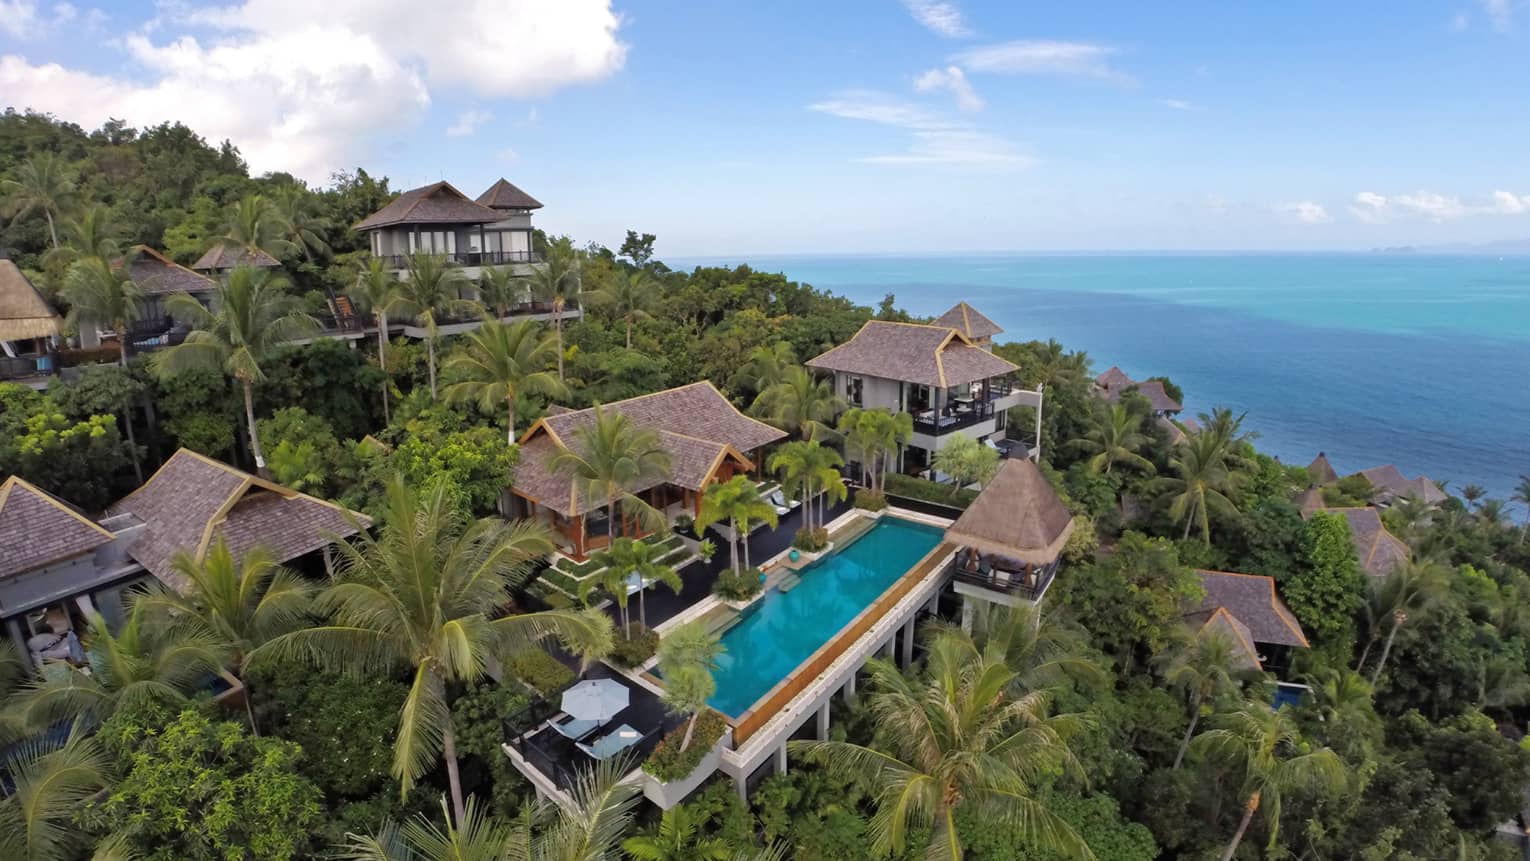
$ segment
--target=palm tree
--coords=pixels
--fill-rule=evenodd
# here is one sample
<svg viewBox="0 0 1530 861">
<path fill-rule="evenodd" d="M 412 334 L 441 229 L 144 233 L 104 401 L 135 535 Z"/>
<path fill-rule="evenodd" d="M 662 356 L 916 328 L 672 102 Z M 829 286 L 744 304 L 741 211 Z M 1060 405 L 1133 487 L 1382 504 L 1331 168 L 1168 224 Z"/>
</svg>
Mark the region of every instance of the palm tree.
<svg viewBox="0 0 1530 861">
<path fill-rule="evenodd" d="M 579 300 L 580 290 L 577 254 L 573 251 L 571 243 L 566 237 L 550 244 L 544 263 L 534 269 L 529 283 L 534 296 L 551 305 L 554 319 L 554 329 L 558 346 L 558 376 L 561 381 L 564 377 L 562 323 L 563 313 L 570 299 Z"/>
<path fill-rule="evenodd" d="M 1216 630 L 1203 628 L 1198 634 L 1164 656 L 1164 681 L 1184 693 L 1189 708 L 1190 720 L 1175 757 L 1172 768 L 1178 769 L 1189 746 L 1204 707 L 1240 690 L 1242 680 L 1257 675 L 1257 668 L 1252 670 L 1240 664 L 1238 650 L 1228 638 Z"/>
<path fill-rule="evenodd" d="M 566 396 L 568 389 L 549 370 L 555 359 L 557 346 L 552 336 L 529 319 L 507 324 L 498 322 L 486 316 L 478 330 L 468 334 L 465 350 L 453 354 L 446 360 L 446 367 L 457 371 L 461 379 L 446 388 L 446 398 L 453 402 L 475 402 L 487 414 L 503 408 L 507 413 L 507 445 L 515 443 L 515 413 L 519 397 L 524 394 L 540 394 L 550 396 Z"/>
<path fill-rule="evenodd" d="M 12 218 L 21 219 L 35 212 L 41 212 L 47 220 L 52 247 L 57 250 L 60 246 L 55 220 L 73 201 L 76 189 L 66 161 L 54 152 L 38 152 L 15 169 L 15 178 L 0 182 L 0 194 L 4 195 L 4 211 Z"/>
<path fill-rule="evenodd" d="M 788 369 L 783 380 L 762 391 L 756 398 L 753 408 L 783 430 L 796 431 L 805 441 L 830 431 L 829 423 L 842 406 L 842 400 L 834 393 L 832 378 L 816 378 L 806 369 L 799 366 Z"/>
<path fill-rule="evenodd" d="M 66 271 L 62 294 L 70 304 L 69 323 L 77 329 L 88 326 L 97 329 L 109 329 L 116 334 L 119 347 L 119 366 L 126 369 L 130 351 L 130 340 L 127 335 L 128 330 L 143 314 L 143 293 L 131 278 L 126 264 L 114 268 L 108 257 L 91 255 L 77 259 Z M 130 408 L 124 401 L 121 414 L 131 452 L 136 476 L 139 483 L 143 480 L 140 458 Z M 111 247 L 104 238 L 96 237 L 97 250 L 111 252 Z"/>
<path fill-rule="evenodd" d="M 958 631 L 942 630 L 933 638 L 923 675 L 907 676 L 892 663 L 878 658 L 868 662 L 872 693 L 867 704 L 877 724 L 877 748 L 841 741 L 790 742 L 790 748 L 836 772 L 853 776 L 872 794 L 877 811 L 870 824 L 873 855 L 903 855 L 910 832 L 930 828 L 922 858 L 958 861 L 965 853 L 955 821 L 959 808 L 975 811 L 1036 848 L 1087 860 L 1094 856 L 1077 832 L 1035 797 L 1036 788 L 1062 770 L 1080 770 L 1067 739 L 1081 726 L 1075 715 L 1050 715 L 1052 696 L 1047 690 L 1015 694 L 1017 673 L 1002 660 L 984 652 Z"/>
<path fill-rule="evenodd" d="M 1150 473 L 1155 472 L 1153 462 L 1137 453 L 1147 442 L 1147 436 L 1141 432 L 1142 416 L 1132 413 L 1124 404 L 1115 404 L 1100 412 L 1103 420 L 1095 425 L 1084 438 L 1074 440 L 1070 445 L 1092 455 L 1088 462 L 1090 472 L 1109 474 L 1118 462 Z"/>
<path fill-rule="evenodd" d="M 1486 496 L 1486 489 L 1480 485 L 1472 484 L 1468 484 L 1461 489 L 1461 496 L 1469 509 L 1473 509 L 1477 507 L 1478 502 Z"/>
<path fill-rule="evenodd" d="M 715 691 L 714 673 L 718 666 L 717 659 L 726 651 L 718 635 L 708 629 L 702 620 L 695 620 L 675 626 L 659 642 L 657 669 L 665 680 L 665 689 L 660 699 L 671 712 L 689 716 L 686 730 L 681 742 L 681 752 L 689 748 L 698 717 Z"/>
<path fill-rule="evenodd" d="M 188 294 L 172 295 L 167 303 L 170 314 L 194 327 L 183 343 L 153 355 L 150 366 L 162 377 L 197 368 L 219 369 L 236 380 L 242 386 L 247 429 L 257 470 L 264 470 L 265 464 L 253 408 L 253 386 L 266 378 L 261 365 L 280 343 L 311 335 L 322 328 L 318 321 L 301 310 L 301 301 L 286 292 L 286 279 L 269 271 L 242 266 L 235 268 L 224 282 L 217 284 L 212 312 Z"/>
<path fill-rule="evenodd" d="M 803 501 L 803 526 L 809 530 L 822 525 L 821 517 L 815 521 L 813 500 L 821 496 L 827 501 L 840 501 L 848 494 L 838 468 L 844 464 L 838 451 L 815 440 L 788 442 L 771 455 L 768 464 L 770 470 L 780 476 L 781 483 L 788 493 Z"/>
<path fill-rule="evenodd" d="M 731 530 L 729 535 L 730 561 L 735 574 L 740 573 L 738 547 L 742 542 L 744 567 L 750 567 L 748 537 L 753 524 L 763 522 L 774 528 L 780 523 L 775 508 L 760 494 L 758 485 L 744 475 L 737 475 L 727 481 L 709 485 L 704 492 L 700 510 L 695 522 L 695 532 L 699 537 L 714 523 L 727 522 Z"/>
<path fill-rule="evenodd" d="M 271 200 L 260 194 L 251 194 L 242 198 L 231 210 L 218 244 L 247 256 L 257 256 L 258 251 L 278 259 L 290 252 L 297 250 L 298 246 L 289 238 L 292 228 L 283 214 Z"/>
<path fill-rule="evenodd" d="M 317 665 L 390 676 L 407 667 L 413 679 L 401 712 L 391 772 L 405 793 L 444 757 L 456 824 L 466 824 L 467 814 L 459 777 L 456 742 L 447 689 L 486 678 L 490 664 L 543 637 L 554 634 L 580 654 L 600 654 L 611 649 L 611 625 L 604 615 L 594 611 L 551 611 L 499 617 L 511 588 L 524 580 L 535 561 L 551 553 L 553 545 L 545 526 L 527 522 L 508 523 L 493 518 L 475 520 L 461 508 L 447 481 L 434 481 L 418 494 L 397 477 L 387 487 L 384 524 L 375 537 L 362 530 L 354 541 L 337 543 L 340 562 L 332 584 L 321 593 L 313 606 L 328 618 L 316 626 L 281 635 L 254 650 L 250 661 L 294 659 Z"/>
<path fill-rule="evenodd" d="M 632 345 L 632 329 L 635 322 L 650 318 L 658 300 L 658 285 L 645 270 L 630 270 L 622 269 L 616 273 L 610 285 L 598 291 L 592 291 L 587 297 L 589 305 L 597 303 L 609 306 L 614 316 L 624 321 L 626 333 L 626 348 L 630 350 Z"/>
<path fill-rule="evenodd" d="M 640 626 L 646 628 L 646 609 L 643 597 L 650 583 L 664 583 L 678 595 L 684 583 L 674 568 L 659 561 L 667 553 L 660 546 L 649 542 L 622 537 L 615 539 L 607 549 L 591 554 L 591 560 L 603 567 L 594 576 L 580 582 L 581 600 L 587 601 L 594 590 L 599 589 L 609 593 L 620 610 L 622 637 L 629 637 L 631 630 L 628 608 L 630 597 L 627 586 L 631 575 L 639 576 Z"/>
<path fill-rule="evenodd" d="M 480 299 L 486 305 L 494 309 L 496 318 L 501 319 L 506 317 L 511 306 L 517 304 L 526 289 L 526 281 L 517 275 L 512 267 L 485 267 L 480 276 L 478 287 Z"/>
<path fill-rule="evenodd" d="M 1222 514 L 1235 516 L 1236 508 L 1227 495 L 1232 489 L 1234 478 L 1228 467 L 1228 442 L 1222 434 L 1202 432 L 1191 435 L 1184 445 L 1179 446 L 1169 462 L 1178 475 L 1158 480 L 1168 501 L 1171 519 L 1185 523 L 1182 537 L 1188 538 L 1192 525 L 1199 525 L 1204 540 L 1210 541 L 1209 513 L 1213 509 Z"/>
<path fill-rule="evenodd" d="M 573 803 L 567 807 L 545 803 L 511 823 L 481 809 L 473 798 L 453 823 L 449 815 L 444 829 L 424 814 L 402 825 L 387 821 L 374 835 L 347 834 L 347 842 L 336 857 L 349 861 L 557 861 L 598 861 L 612 857 L 631 823 L 640 797 L 638 784 L 620 782 L 621 771 L 609 762 L 592 772 L 581 775 L 569 792 Z"/>
<path fill-rule="evenodd" d="M 49 251 L 45 257 L 61 259 L 68 264 L 84 258 L 97 258 L 111 263 L 121 257 L 120 237 L 111 219 L 111 209 L 101 204 L 90 204 L 79 211 L 75 217 L 63 219 L 62 224 L 65 236 L 65 246 Z"/>
<path fill-rule="evenodd" d="M 772 344 L 757 346 L 751 350 L 736 377 L 738 383 L 757 395 L 784 381 L 791 370 L 797 366 L 797 358 L 791 344 L 785 341 L 779 341 Z"/>
<path fill-rule="evenodd" d="M 571 446 L 558 452 L 549 464 L 553 472 L 571 477 L 579 493 L 587 500 L 604 500 L 608 541 L 615 538 L 619 502 L 622 523 L 631 515 L 647 530 L 663 528 L 664 515 L 634 494 L 669 475 L 671 457 L 655 429 L 638 425 L 623 413 L 604 410 L 598 403 L 594 409 L 594 421 L 574 432 Z"/>
<path fill-rule="evenodd" d="M 433 401 L 437 398 L 435 342 L 439 317 L 461 312 L 472 307 L 473 303 L 462 298 L 461 291 L 468 283 L 460 269 L 448 263 L 444 256 L 416 252 L 407 258 L 408 277 L 401 282 L 394 309 L 426 330 L 430 392 Z"/>
<path fill-rule="evenodd" d="M 18 711 L 30 726 L 43 727 L 71 719 L 91 728 L 110 717 L 120 707 L 152 702 L 182 703 L 206 681 L 207 677 L 222 671 L 227 655 L 216 640 L 198 631 L 173 630 L 154 623 L 140 607 L 134 607 L 116 635 L 100 615 L 92 615 L 86 646 L 88 670 L 69 666 L 23 688 L 18 698 Z"/>
<path fill-rule="evenodd" d="M 1199 414 L 1201 429 L 1200 433 L 1207 434 L 1223 442 L 1229 461 L 1235 465 L 1245 465 L 1245 459 L 1242 453 L 1243 449 L 1259 438 L 1258 431 L 1243 431 L 1242 425 L 1246 417 L 1246 412 L 1234 415 L 1231 409 L 1226 407 L 1215 407 L 1210 414 L 1204 413 Z"/>
<path fill-rule="evenodd" d="M 1022 604 L 1010 607 L 982 602 L 973 615 L 970 632 L 959 626 L 939 621 L 930 623 L 932 632 L 968 638 L 985 656 L 1004 663 L 1015 672 L 1011 690 L 1016 693 L 1055 688 L 1071 682 L 1087 688 L 1097 688 L 1110 682 L 1110 675 L 1091 656 L 1091 646 L 1087 632 L 1058 613 L 1045 613 L 1041 607 Z"/>
<path fill-rule="evenodd" d="M 319 255 L 329 254 L 330 248 L 321 235 L 333 226 L 327 219 L 316 214 L 313 207 L 314 195 L 306 188 L 296 184 L 279 188 L 274 196 L 274 206 L 284 233 L 284 237 L 291 247 L 299 249 L 310 263 Z"/>
<path fill-rule="evenodd" d="M 71 861 L 78 858 L 97 841 L 90 832 L 77 824 L 76 817 L 100 792 L 111 785 L 111 761 L 94 737 L 85 735 L 76 724 L 62 745 L 40 737 L 12 748 L 0 761 L 0 773 L 5 773 L 13 787 L 0 797 L 0 857 L 22 861 Z M 103 842 L 93 858 L 127 857 L 123 855 L 106 855 L 102 852 L 118 846 L 111 838 Z"/>
<path fill-rule="evenodd" d="M 1520 476 L 1511 500 L 1525 506 L 1527 513 L 1527 524 L 1521 526 L 1519 532 L 1518 543 L 1522 544 L 1527 531 L 1530 531 L 1530 472 Z"/>
<path fill-rule="evenodd" d="M 1385 636 L 1384 647 L 1370 678 L 1372 686 L 1376 685 L 1383 671 L 1398 632 L 1411 620 L 1415 620 L 1438 600 L 1447 588 L 1446 580 L 1447 572 L 1438 564 L 1430 560 L 1408 560 L 1396 566 L 1388 576 L 1372 581 L 1370 593 L 1363 609 L 1367 623 L 1367 641 L 1356 667 L 1357 672 L 1364 668 L 1372 647 Z"/>
<path fill-rule="evenodd" d="M 884 410 L 851 408 L 839 417 L 838 430 L 844 435 L 847 452 L 859 459 L 866 471 L 865 485 L 877 494 L 885 493 L 885 475 L 888 458 L 912 438 L 912 417 L 907 413 L 891 414 Z"/>
<path fill-rule="evenodd" d="M 254 713 L 247 665 L 250 654 L 263 643 L 301 626 L 312 597 L 312 589 L 302 576 L 278 563 L 264 547 L 251 548 L 236 559 L 221 536 L 201 560 L 186 550 L 178 551 L 169 564 L 186 586 L 173 589 L 155 581 L 137 601 L 137 605 L 167 618 L 171 625 L 182 626 L 229 653 L 234 673 L 243 685 L 247 717 L 253 734 L 260 734 Z"/>
<path fill-rule="evenodd" d="M 1346 770 L 1340 758 L 1326 747 L 1313 750 L 1302 736 L 1288 710 L 1276 710 L 1262 703 L 1249 703 L 1243 710 L 1218 716 L 1214 720 L 1218 726 L 1196 738 L 1192 744 L 1200 752 L 1226 762 L 1241 775 L 1240 797 L 1245 811 L 1239 825 L 1222 857 L 1222 861 L 1231 861 L 1254 815 L 1263 806 L 1270 824 L 1272 847 L 1278 832 L 1282 797 L 1285 792 L 1303 789 L 1320 790 L 1339 785 L 1346 779 Z"/>
<path fill-rule="evenodd" d="M 734 852 L 725 840 L 699 833 L 705 817 L 682 804 L 664 812 L 657 828 L 628 838 L 622 842 L 622 850 L 637 861 L 731 861 Z"/>
<path fill-rule="evenodd" d="M 401 284 L 395 276 L 386 268 L 381 258 L 371 258 L 359 273 L 349 292 L 350 297 L 356 302 L 362 312 L 374 314 L 378 332 L 378 353 L 379 365 L 384 373 L 383 392 L 383 404 L 386 424 L 388 422 L 390 378 L 388 371 L 386 351 L 388 339 L 388 313 L 398 302 Z"/>
</svg>

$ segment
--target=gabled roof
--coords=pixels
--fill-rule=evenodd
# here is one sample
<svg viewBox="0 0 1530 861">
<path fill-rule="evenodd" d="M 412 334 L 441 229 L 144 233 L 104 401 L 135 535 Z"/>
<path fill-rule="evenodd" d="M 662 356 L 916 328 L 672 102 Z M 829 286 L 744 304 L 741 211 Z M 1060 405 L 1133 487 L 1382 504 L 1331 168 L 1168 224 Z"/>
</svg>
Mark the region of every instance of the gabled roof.
<svg viewBox="0 0 1530 861">
<path fill-rule="evenodd" d="M 1246 624 L 1234 616 L 1225 607 L 1217 607 L 1208 611 L 1199 611 L 1185 615 L 1186 623 L 1197 630 L 1197 637 L 1215 636 L 1222 637 L 1235 649 L 1235 657 L 1239 669 L 1247 671 L 1259 671 L 1262 667 L 1252 633 Z"/>
<path fill-rule="evenodd" d="M 1412 496 L 1428 504 L 1437 504 L 1446 500 L 1448 496 L 1436 485 L 1425 477 L 1421 476 L 1415 479 L 1408 479 L 1395 465 L 1387 464 L 1360 471 L 1358 474 L 1366 478 L 1376 491 L 1370 500 L 1375 503 L 1388 503 L 1396 499 Z"/>
<path fill-rule="evenodd" d="M 370 519 L 334 504 L 278 485 L 184 448 L 178 451 L 143 485 L 111 508 L 112 514 L 131 513 L 146 524 L 142 536 L 128 548 L 129 554 L 158 578 L 175 588 L 184 588 L 183 578 L 172 570 L 171 559 L 182 549 L 199 558 L 222 536 L 236 557 L 258 545 L 266 548 L 282 563 L 328 545 L 331 535 L 348 536 L 357 532 L 352 522 L 369 525 Z"/>
<path fill-rule="evenodd" d="M 59 335 L 62 321 L 56 311 L 47 303 L 18 266 L 10 259 L 0 258 L 0 340 L 18 341 Z"/>
<path fill-rule="evenodd" d="M 1389 532 L 1381 520 L 1377 509 L 1370 507 L 1348 507 L 1324 510 L 1343 516 L 1348 522 L 1360 566 L 1365 573 L 1374 577 L 1385 577 L 1391 575 L 1397 565 L 1411 558 L 1411 551 L 1406 543 Z"/>
<path fill-rule="evenodd" d="M 634 493 L 666 482 L 692 490 L 702 490 L 724 461 L 730 460 L 745 468 L 754 468 L 745 453 L 786 436 L 784 432 L 742 414 L 708 381 L 703 381 L 602 406 L 602 411 L 622 414 L 635 424 L 656 430 L 671 460 L 669 477 L 652 480 L 647 486 L 630 488 Z M 561 449 L 573 444 L 580 429 L 595 423 L 594 408 L 551 413 L 538 421 L 521 437 L 520 459 L 512 474 L 512 487 L 518 493 L 567 516 L 582 514 L 604 503 L 587 499 L 578 494 L 570 477 L 553 472 L 550 462 Z"/>
<path fill-rule="evenodd" d="M 129 276 L 145 295 L 170 295 L 180 293 L 194 294 L 214 292 L 217 288 L 216 282 L 170 260 L 146 245 L 136 245 L 129 248 L 125 257 L 128 262 Z"/>
<path fill-rule="evenodd" d="M 1102 388 L 1108 390 L 1132 385 L 1136 383 L 1117 366 L 1112 366 L 1096 378 L 1096 384 Z"/>
<path fill-rule="evenodd" d="M 1337 481 L 1338 475 L 1327 458 L 1325 452 L 1320 452 L 1318 456 L 1308 465 L 1307 469 L 1312 481 L 1319 485 L 1324 485 Z"/>
<path fill-rule="evenodd" d="M 72 509 L 51 495 L 17 476 L 12 476 L 0 484 L 0 578 L 9 577 L 46 566 L 92 550 L 113 540 L 112 533 Z"/>
<path fill-rule="evenodd" d="M 1073 528 L 1072 518 L 1053 488 L 1034 463 L 1025 459 L 1008 459 L 972 503 L 946 531 L 946 540 L 982 553 L 993 554 L 1033 565 L 1044 566 L 1057 560 Z"/>
<path fill-rule="evenodd" d="M 472 200 L 447 182 L 442 181 L 404 192 L 382 208 L 354 226 L 355 230 L 365 230 L 400 224 L 478 224 L 502 221 L 504 214 Z"/>
<path fill-rule="evenodd" d="M 1134 382 L 1128 385 L 1108 388 L 1105 392 L 1105 398 L 1111 402 L 1116 402 L 1127 392 L 1135 391 L 1147 399 L 1155 412 L 1178 412 L 1183 409 L 1182 404 L 1167 393 L 1162 382 L 1157 379 L 1140 382 Z"/>
<path fill-rule="evenodd" d="M 263 250 L 232 247 L 219 242 L 207 250 L 191 267 L 194 271 L 205 272 L 209 271 L 220 272 L 230 270 L 242 266 L 257 268 L 275 268 L 281 265 L 279 261 Z"/>
<path fill-rule="evenodd" d="M 1006 374 L 1017 370 L 1017 366 L 975 345 L 958 331 L 947 327 L 871 320 L 865 323 L 850 340 L 808 361 L 806 365 L 813 368 L 901 381 L 943 388 Z"/>
<path fill-rule="evenodd" d="M 1197 570 L 1206 594 L 1200 606 L 1193 612 L 1202 613 L 1222 608 L 1246 626 L 1254 642 L 1295 646 L 1306 648 L 1309 644 L 1295 616 L 1277 594 L 1273 578 L 1267 576 L 1205 570 Z"/>
<path fill-rule="evenodd" d="M 1316 485 L 1311 485 L 1299 494 L 1296 501 L 1300 514 L 1304 518 L 1308 518 L 1313 513 L 1325 509 L 1325 502 L 1321 489 Z"/>
<path fill-rule="evenodd" d="M 498 210 L 530 210 L 542 208 L 543 204 L 516 186 L 501 177 L 476 199 L 476 203 Z"/>
<path fill-rule="evenodd" d="M 934 325 L 955 329 L 968 338 L 974 341 L 981 341 L 1005 331 L 991 320 L 962 300 L 934 321 Z"/>
</svg>

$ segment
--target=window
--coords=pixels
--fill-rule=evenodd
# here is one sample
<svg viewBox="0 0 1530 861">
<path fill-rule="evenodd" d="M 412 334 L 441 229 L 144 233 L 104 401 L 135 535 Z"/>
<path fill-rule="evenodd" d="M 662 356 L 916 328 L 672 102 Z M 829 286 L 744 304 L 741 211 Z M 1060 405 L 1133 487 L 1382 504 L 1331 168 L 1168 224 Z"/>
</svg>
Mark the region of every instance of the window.
<svg viewBox="0 0 1530 861">
<path fill-rule="evenodd" d="M 846 386 L 846 393 L 848 402 L 853 406 L 858 407 L 863 406 L 863 393 L 864 383 L 863 378 L 856 376 L 847 377 Z"/>
</svg>

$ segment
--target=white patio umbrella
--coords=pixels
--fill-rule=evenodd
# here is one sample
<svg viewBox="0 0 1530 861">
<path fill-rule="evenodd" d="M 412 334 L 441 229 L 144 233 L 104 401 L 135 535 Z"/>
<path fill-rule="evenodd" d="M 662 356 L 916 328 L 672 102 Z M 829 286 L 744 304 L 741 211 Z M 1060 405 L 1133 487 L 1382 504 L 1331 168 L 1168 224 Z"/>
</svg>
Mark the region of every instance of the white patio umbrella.
<svg viewBox="0 0 1530 861">
<path fill-rule="evenodd" d="M 576 720 L 593 720 L 602 723 L 609 720 L 629 705 L 629 690 L 622 684 L 612 679 L 591 679 L 578 683 L 564 692 L 561 699 L 561 709 Z"/>
</svg>

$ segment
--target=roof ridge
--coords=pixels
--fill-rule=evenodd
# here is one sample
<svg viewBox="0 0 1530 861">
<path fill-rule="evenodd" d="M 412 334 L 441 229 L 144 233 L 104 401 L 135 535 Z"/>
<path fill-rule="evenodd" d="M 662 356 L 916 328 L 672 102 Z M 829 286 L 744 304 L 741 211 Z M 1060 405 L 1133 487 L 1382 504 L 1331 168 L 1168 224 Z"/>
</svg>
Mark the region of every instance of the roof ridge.
<svg viewBox="0 0 1530 861">
<path fill-rule="evenodd" d="M 1219 603 L 1213 610 L 1206 623 L 1202 627 L 1203 631 L 1218 614 L 1226 616 L 1234 633 L 1253 657 L 1256 664 L 1260 663 L 1258 659 L 1258 649 L 1251 639 L 1245 637 L 1242 630 L 1248 630 L 1248 625 Z"/>
<path fill-rule="evenodd" d="M 35 485 L 18 475 L 10 475 L 0 486 L 0 510 L 11 497 L 11 492 L 17 487 L 27 490 L 48 504 L 62 511 L 71 517 L 109 538 L 113 538 L 114 534 L 94 521 L 68 506 L 47 491 Z"/>
</svg>

